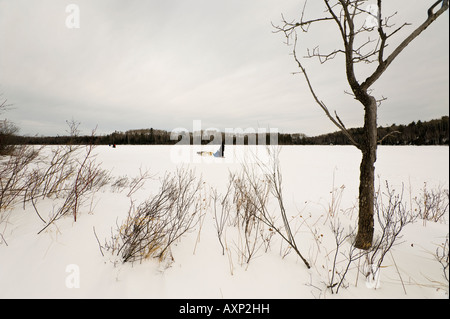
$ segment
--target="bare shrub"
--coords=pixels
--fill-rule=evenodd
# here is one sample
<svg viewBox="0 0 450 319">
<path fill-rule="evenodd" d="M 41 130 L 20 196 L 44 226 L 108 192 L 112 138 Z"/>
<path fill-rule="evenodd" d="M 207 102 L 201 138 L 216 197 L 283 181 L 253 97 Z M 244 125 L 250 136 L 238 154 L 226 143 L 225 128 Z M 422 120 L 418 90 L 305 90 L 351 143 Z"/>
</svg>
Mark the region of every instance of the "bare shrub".
<svg viewBox="0 0 450 319">
<path fill-rule="evenodd" d="M 24 208 L 29 203 L 31 203 L 38 217 L 45 223 L 47 223 L 38 211 L 38 202 L 46 198 L 57 198 L 63 196 L 69 189 L 70 179 L 75 175 L 75 158 L 78 147 L 71 145 L 59 145 L 50 149 L 50 155 L 37 158 L 32 172 L 28 177 L 29 180 L 28 187 L 25 192 L 23 198 L 23 204 Z"/>
<path fill-rule="evenodd" d="M 15 146 L 12 141 L 14 136 L 18 131 L 18 128 L 12 123 L 5 119 L 6 120 L 0 120 L 0 156 L 10 155 L 14 152 Z"/>
<path fill-rule="evenodd" d="M 0 160 L 0 225 L 4 225 L 2 233 L 5 229 L 11 212 L 16 205 L 20 203 L 30 184 L 29 176 L 31 173 L 31 165 L 39 155 L 40 148 L 38 148 L 27 146 L 17 146 L 11 149 L 11 154 Z M 0 231 L 0 245 L 3 241 L 7 245 L 5 238 Z"/>
<path fill-rule="evenodd" d="M 427 221 L 438 222 L 445 222 L 444 218 L 446 213 L 448 213 L 449 205 L 449 189 L 443 189 L 441 185 L 435 189 L 428 190 L 426 182 L 424 184 L 421 195 L 414 198 L 417 205 L 417 213 L 418 217 L 422 219 L 425 226 Z"/>
<path fill-rule="evenodd" d="M 375 195 L 375 204 L 374 209 L 376 214 L 377 230 L 373 246 L 368 250 L 357 249 L 354 244 L 356 233 L 353 225 L 342 226 L 341 217 L 334 213 L 329 221 L 330 229 L 334 237 L 335 245 L 333 251 L 326 251 L 326 260 L 329 260 L 332 255 L 331 262 L 326 268 L 328 277 L 327 286 L 333 294 L 337 294 L 342 287 L 346 287 L 347 275 L 352 271 L 357 271 L 356 277 L 361 273 L 365 276 L 367 288 L 378 288 L 380 281 L 380 272 L 387 253 L 392 253 L 392 247 L 397 244 L 402 237 L 401 234 L 405 226 L 415 221 L 415 216 L 407 206 L 403 198 L 404 192 L 404 186 L 399 193 L 388 184 L 386 180 L 384 190 L 380 185 Z M 358 261 L 358 265 L 354 264 Z M 359 262 L 363 260 L 362 264 Z M 400 280 L 401 276 L 399 272 Z"/>
<path fill-rule="evenodd" d="M 200 204 L 200 200 L 198 196 L 202 183 L 197 179 L 192 171 L 181 169 L 174 174 L 166 174 L 162 180 L 158 193 L 148 200 L 136 207 L 132 201 L 126 220 L 116 229 L 116 233 L 112 235 L 111 240 L 105 244 L 105 248 L 114 255 L 120 256 L 123 262 L 130 262 L 141 261 L 148 258 L 158 258 L 160 261 L 167 257 L 171 244 L 194 227 L 196 214 Z"/>
<path fill-rule="evenodd" d="M 125 175 L 123 176 L 118 176 L 111 184 L 111 188 L 112 192 L 120 192 L 124 189 L 129 185 L 129 180 L 127 176 Z"/>
<path fill-rule="evenodd" d="M 43 152 L 44 147 L 24 146 L 16 146 L 12 154 L 0 162 L 0 223 L 6 220 L 3 212 L 14 209 L 18 203 L 22 203 L 24 210 L 30 202 L 38 216 L 45 224 L 45 228 L 41 229 L 40 233 L 57 220 L 64 216 L 71 214 L 76 222 L 79 209 L 87 200 L 89 195 L 93 194 L 110 181 L 109 173 L 101 168 L 100 164 L 96 162 L 94 152 L 94 144 L 84 145 L 86 153 L 82 154 L 83 145 L 59 145 L 49 149 L 49 153 Z M 45 199 L 52 199 L 55 203 L 54 208 L 47 222 L 39 211 L 39 202 Z M 78 133 L 78 123 L 70 121 L 68 133 L 73 137 Z M 93 140 L 95 133 L 95 129 L 92 133 L 91 140 Z"/>
<path fill-rule="evenodd" d="M 340 187 L 335 187 L 335 170 L 333 173 L 333 177 L 332 190 L 330 191 L 331 197 L 331 201 L 328 206 L 328 214 L 327 216 L 332 218 L 336 216 L 339 213 L 342 200 L 343 193 L 345 189 L 345 185 L 341 185 Z"/>
<path fill-rule="evenodd" d="M 29 198 L 32 199 L 38 196 L 45 198 L 54 195 L 56 196 L 65 190 L 66 182 L 75 174 L 75 161 L 74 156 L 76 156 L 79 148 L 72 145 L 60 145 L 51 149 L 51 155 L 48 157 L 49 161 L 41 159 L 38 161 L 43 164 L 44 168 L 35 168 L 32 187 L 30 188 L 25 200 Z"/>
<path fill-rule="evenodd" d="M 97 163 L 93 151 L 94 147 L 92 144 L 85 146 L 85 154 L 66 160 L 58 170 L 51 172 L 54 174 L 44 174 L 44 180 L 53 179 L 56 172 L 57 174 L 52 189 L 58 184 L 57 191 L 41 193 L 43 197 L 62 197 L 64 200 L 51 215 L 45 226 L 37 233 L 40 233 L 53 223 L 63 217 L 68 215 L 72 215 L 75 223 L 81 206 L 88 200 L 89 196 L 93 196 L 97 191 L 108 183 L 110 179 L 109 173 L 101 168 L 101 164 Z M 34 198 L 31 199 L 36 212 L 40 215 L 36 206 Z M 62 156 L 65 157 L 67 153 L 62 152 Z"/>
<path fill-rule="evenodd" d="M 329 288 L 332 294 L 338 294 L 341 287 L 345 287 L 346 283 L 346 276 L 356 260 L 358 260 L 367 253 L 358 249 L 354 246 L 353 242 L 356 235 L 356 227 L 349 227 L 347 231 L 337 216 L 330 220 L 330 228 L 334 237 L 335 245 L 331 267 L 327 273 L 328 279 L 327 288 Z"/>
<path fill-rule="evenodd" d="M 37 233 L 39 234 L 56 221 L 65 216 L 72 215 L 76 223 L 80 208 L 87 201 L 89 196 L 93 196 L 99 189 L 109 183 L 110 179 L 109 172 L 101 168 L 101 164 L 96 162 L 96 156 L 94 153 L 95 146 L 92 142 L 94 140 L 95 130 L 91 133 L 91 143 L 85 146 L 68 144 L 66 145 L 59 145 L 51 149 L 51 155 L 38 161 L 36 166 L 29 178 L 29 188 L 25 194 L 23 201 L 24 205 L 30 201 L 36 213 L 46 225 Z M 38 201 L 45 198 L 57 199 L 53 210 L 50 214 L 48 221 L 43 218 L 38 208 Z M 68 131 L 71 137 L 77 136 L 79 123 L 72 120 L 67 122 L 69 126 Z"/>
<path fill-rule="evenodd" d="M 239 237 L 237 248 L 244 262 L 248 265 L 250 261 L 255 255 L 261 246 L 262 242 L 261 234 L 265 225 L 261 223 L 260 212 L 265 209 L 268 199 L 268 190 L 267 183 L 261 182 L 257 176 L 250 176 L 248 171 L 244 171 L 241 176 L 237 177 L 234 175 L 230 175 L 230 183 L 233 183 L 234 189 L 234 195 L 233 200 L 236 214 L 234 224 L 237 228 Z"/>
<path fill-rule="evenodd" d="M 15 146 L 13 142 L 14 135 L 18 132 L 18 128 L 15 124 L 5 119 L 2 120 L 0 120 L 0 156 L 12 155 L 15 149 Z M 8 110 L 11 105 L 7 103 L 7 99 L 1 99 L 4 100 L 0 102 L 0 115 L 6 110 Z M 1 98 L 3 94 L 0 93 Z"/>
<path fill-rule="evenodd" d="M 38 156 L 40 150 L 29 146 L 19 146 L 15 148 L 13 153 L 4 161 L 0 162 L 0 212 L 13 208 L 16 204 L 22 200 L 24 194 L 29 186 L 30 165 Z"/>
<path fill-rule="evenodd" d="M 449 235 L 447 234 L 445 241 L 445 242 L 440 245 L 436 248 L 435 255 L 436 260 L 439 262 L 442 267 L 443 275 L 444 278 L 446 282 L 447 293 L 448 293 L 449 281 L 449 259 L 450 255 L 449 250 Z"/>
<path fill-rule="evenodd" d="M 139 171 L 139 175 L 138 175 L 131 179 L 129 183 L 129 191 L 127 195 L 129 197 L 130 197 L 138 190 L 142 188 L 146 181 L 147 180 L 153 177 L 149 172 L 148 170 L 144 171 L 140 167 Z"/>
<path fill-rule="evenodd" d="M 232 205 L 230 201 L 232 186 L 233 186 L 231 178 L 224 196 L 219 194 L 216 189 L 211 189 L 211 195 L 213 203 L 214 224 L 217 234 L 219 242 L 222 248 L 222 255 L 225 255 L 224 235 L 225 227 L 229 221 Z M 219 205 L 220 209 L 217 206 Z"/>
<path fill-rule="evenodd" d="M 267 161 L 263 161 L 255 157 L 253 166 L 245 162 L 242 166 L 242 171 L 240 176 L 234 177 L 235 196 L 234 201 L 236 205 L 237 215 L 240 222 L 249 240 L 253 234 L 253 241 L 246 243 L 248 248 L 246 253 L 254 252 L 261 238 L 265 241 L 270 240 L 271 236 L 260 236 L 263 231 L 262 224 L 266 226 L 269 231 L 276 233 L 294 250 L 309 269 L 310 265 L 300 252 L 290 225 L 284 203 L 282 188 L 282 177 L 281 170 L 278 158 L 281 147 L 266 146 Z M 277 224 L 277 218 L 270 212 L 269 203 L 271 199 L 275 201 L 282 221 L 282 226 Z"/>
<path fill-rule="evenodd" d="M 386 255 L 402 236 L 400 235 L 404 227 L 414 221 L 414 216 L 411 211 L 406 208 L 406 204 L 403 200 L 404 189 L 403 185 L 401 191 L 398 195 L 395 190 L 390 187 L 387 181 L 385 182 L 386 192 L 381 192 L 380 187 L 375 196 L 375 211 L 380 231 L 379 235 L 375 238 L 374 243 L 371 249 L 367 251 L 366 260 L 366 269 L 365 274 L 368 279 L 372 280 L 376 280 L 379 275 L 380 269 Z"/>
</svg>

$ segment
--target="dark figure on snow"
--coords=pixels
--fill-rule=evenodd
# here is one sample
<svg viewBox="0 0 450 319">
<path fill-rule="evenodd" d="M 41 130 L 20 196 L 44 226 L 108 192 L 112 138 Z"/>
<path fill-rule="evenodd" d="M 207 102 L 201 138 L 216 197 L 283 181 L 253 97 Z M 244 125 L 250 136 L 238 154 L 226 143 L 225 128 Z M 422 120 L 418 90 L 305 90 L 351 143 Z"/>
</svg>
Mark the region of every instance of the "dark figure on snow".
<svg viewBox="0 0 450 319">
<path fill-rule="evenodd" d="M 222 157 L 224 157 L 225 147 L 225 143 L 226 142 L 222 141 L 221 149 L 221 153 Z"/>
</svg>

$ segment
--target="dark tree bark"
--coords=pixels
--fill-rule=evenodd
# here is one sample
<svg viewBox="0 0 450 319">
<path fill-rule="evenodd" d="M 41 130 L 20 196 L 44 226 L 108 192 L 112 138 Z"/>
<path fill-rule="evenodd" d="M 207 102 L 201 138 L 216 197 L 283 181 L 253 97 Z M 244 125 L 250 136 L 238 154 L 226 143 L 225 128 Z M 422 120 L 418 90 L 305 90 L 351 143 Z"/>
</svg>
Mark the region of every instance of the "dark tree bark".
<svg viewBox="0 0 450 319">
<path fill-rule="evenodd" d="M 358 231 L 354 246 L 361 249 L 368 249 L 371 247 L 374 230 L 374 195 L 375 191 L 374 187 L 375 173 L 375 166 L 377 150 L 377 104 L 374 98 L 371 98 L 369 104 L 365 108 L 365 113 L 364 128 L 365 138 L 360 146 L 360 149 L 362 153 L 362 159 L 360 167 L 359 205 L 358 226 Z"/>
</svg>

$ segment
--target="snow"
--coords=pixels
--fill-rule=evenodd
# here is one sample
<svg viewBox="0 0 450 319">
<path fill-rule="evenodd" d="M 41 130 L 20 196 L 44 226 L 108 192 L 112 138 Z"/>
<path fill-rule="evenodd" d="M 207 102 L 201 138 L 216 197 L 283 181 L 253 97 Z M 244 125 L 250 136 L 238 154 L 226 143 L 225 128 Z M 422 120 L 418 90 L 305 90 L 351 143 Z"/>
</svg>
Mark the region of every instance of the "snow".
<svg viewBox="0 0 450 319">
<path fill-rule="evenodd" d="M 293 251 L 283 257 L 287 245 L 275 234 L 267 252 L 262 247 L 248 265 L 242 261 L 236 248 L 239 243 L 239 233 L 230 225 L 226 231 L 227 253 L 223 256 L 214 225 L 213 215 L 210 208 L 205 208 L 202 221 L 190 232 L 181 237 L 171 248 L 173 261 L 146 260 L 141 263 L 123 263 L 106 251 L 102 255 L 94 231 L 102 244 L 111 237 L 111 232 L 126 216 L 131 203 L 126 191 L 114 193 L 108 185 L 102 188 L 79 214 L 76 222 L 70 217 L 62 218 L 38 236 L 38 232 L 44 225 L 30 206 L 24 209 L 19 204 L 8 216 L 7 222 L 0 225 L 0 232 L 4 238 L 0 243 L 0 298 L 215 298 L 287 299 L 298 298 L 448 298 L 449 284 L 443 277 L 442 267 L 433 256 L 437 246 L 444 242 L 448 232 L 448 210 L 444 222 L 423 222 L 419 220 L 405 227 L 400 241 L 392 249 L 381 266 L 378 287 L 370 286 L 363 275 L 352 268 L 338 294 L 333 294 L 327 287 L 327 269 L 330 265 L 334 240 L 327 223 L 327 213 L 333 189 L 342 191 L 339 206 L 339 215 L 347 211 L 342 220 L 350 219 L 349 225 L 355 221 L 358 189 L 360 154 L 356 148 L 348 146 L 283 146 L 279 157 L 283 179 L 283 194 L 287 212 L 293 217 L 297 244 L 312 265 L 309 270 Z M 152 176 L 141 189 L 131 196 L 136 203 L 144 201 L 157 191 L 161 177 L 167 172 L 174 172 L 178 166 L 190 168 L 206 183 L 201 195 L 206 197 L 211 186 L 224 193 L 230 172 L 240 171 L 243 156 L 248 148 L 241 146 L 226 146 L 225 158 L 195 157 L 198 150 L 215 151 L 213 146 L 185 146 L 181 151 L 173 146 L 118 146 L 116 148 L 102 146 L 96 147 L 97 161 L 114 176 L 137 176 L 139 172 L 148 170 Z M 376 168 L 377 181 L 381 186 L 387 180 L 392 187 L 400 190 L 403 183 L 406 200 L 418 195 L 426 182 L 427 189 L 439 187 L 449 189 L 449 147 L 379 146 Z M 48 202 L 42 212 L 50 214 L 53 204 Z"/>
</svg>

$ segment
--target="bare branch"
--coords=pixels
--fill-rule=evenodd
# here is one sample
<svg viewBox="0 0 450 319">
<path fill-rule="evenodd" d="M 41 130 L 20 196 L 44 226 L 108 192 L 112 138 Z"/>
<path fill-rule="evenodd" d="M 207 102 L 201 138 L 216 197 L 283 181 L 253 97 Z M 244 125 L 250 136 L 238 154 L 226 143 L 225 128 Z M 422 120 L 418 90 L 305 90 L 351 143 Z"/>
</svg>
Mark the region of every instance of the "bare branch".
<svg viewBox="0 0 450 319">
<path fill-rule="evenodd" d="M 311 58 L 316 57 L 318 58 L 320 63 L 322 64 L 330 60 L 334 59 L 337 54 L 340 53 L 346 53 L 342 50 L 335 50 L 327 54 L 321 54 L 318 46 L 314 48 L 313 49 L 312 54 L 308 48 L 307 51 L 308 55 L 304 57 L 307 58 Z"/>
<path fill-rule="evenodd" d="M 401 132 L 399 131 L 393 131 L 388 133 L 384 136 L 384 137 L 378 140 L 378 144 L 380 144 L 384 141 L 383 140 L 392 135 L 397 134 L 401 134 Z"/>
<path fill-rule="evenodd" d="M 329 0 L 324 0 L 329 12 L 332 16 L 333 19 L 336 23 L 340 31 L 342 39 L 346 47 L 347 43 L 347 39 L 345 27 L 345 23 L 344 26 L 341 24 L 340 20 L 334 12 L 332 8 L 329 3 Z"/>
<path fill-rule="evenodd" d="M 382 13 L 381 15 L 382 9 L 382 1 L 380 0 L 377 1 L 378 7 L 378 25 L 379 23 L 378 31 L 381 41 L 379 53 L 378 58 L 378 60 L 380 64 L 383 63 L 383 58 L 384 50 L 386 46 L 387 35 L 385 33 L 383 29 L 382 20 Z"/>
<path fill-rule="evenodd" d="M 367 78 L 361 85 L 361 89 L 365 90 L 372 86 L 384 72 L 389 66 L 406 47 L 427 28 L 441 15 L 449 8 L 449 1 L 447 0 L 438 1 L 432 5 L 428 11 L 428 17 L 425 22 L 418 27 L 402 42 L 400 44 L 385 60 L 379 61 L 379 65 L 372 75 Z M 442 6 L 439 10 L 433 13 L 434 8 L 442 1 Z M 391 36 L 400 29 L 391 34 Z M 399 28 L 402 28 L 406 25 L 404 25 Z"/>
<path fill-rule="evenodd" d="M 300 61 L 297 57 L 296 52 L 296 48 L 297 38 L 295 35 L 295 42 L 293 52 L 294 57 L 306 80 L 311 93 L 313 96 L 316 102 L 322 109 L 330 120 L 347 136 L 352 144 L 358 148 L 359 148 L 359 145 L 354 139 L 351 135 L 341 123 L 343 123 L 339 120 L 336 120 L 330 113 L 328 109 L 324 103 L 319 99 L 314 90 L 311 83 L 307 73 L 305 69 Z"/>
<path fill-rule="evenodd" d="M 285 18 L 283 14 L 281 14 L 283 26 L 279 26 L 272 24 L 275 30 L 273 33 L 279 33 L 281 32 L 285 34 L 287 40 L 287 44 L 289 44 L 289 40 L 294 33 L 297 28 L 300 28 L 303 32 L 307 32 L 312 24 L 318 22 L 333 20 L 333 18 L 329 17 L 324 17 L 313 19 L 308 20 L 304 20 L 305 10 L 307 2 L 305 0 L 304 6 L 302 10 L 301 17 L 299 22 L 293 22 L 295 21 L 288 22 Z"/>
</svg>

